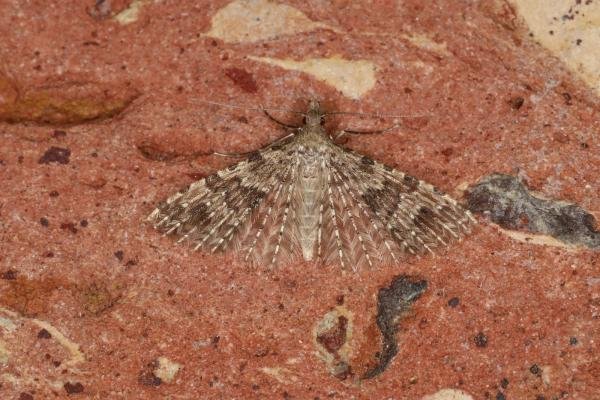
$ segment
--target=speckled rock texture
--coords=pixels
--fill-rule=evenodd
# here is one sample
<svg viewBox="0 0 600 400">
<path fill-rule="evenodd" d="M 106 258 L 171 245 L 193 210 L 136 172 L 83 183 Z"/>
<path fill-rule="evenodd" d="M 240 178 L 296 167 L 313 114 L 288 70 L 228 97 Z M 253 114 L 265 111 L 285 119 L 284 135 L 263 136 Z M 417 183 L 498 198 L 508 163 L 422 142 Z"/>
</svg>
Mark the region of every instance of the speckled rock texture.
<svg viewBox="0 0 600 400">
<path fill-rule="evenodd" d="M 376 270 L 353 272 L 301 262 L 276 269 L 249 267 L 230 254 L 203 255 L 158 234 L 144 220 L 158 202 L 180 188 L 234 162 L 210 153 L 254 151 L 284 134 L 282 129 L 256 110 L 259 105 L 303 111 L 307 98 L 318 97 L 327 109 L 402 116 L 406 118 L 336 115 L 328 119 L 327 129 L 382 129 L 401 121 L 399 128 L 383 134 L 348 137 L 346 146 L 431 183 L 465 203 L 464 191 L 498 173 L 514 177 L 540 200 L 572 204 L 585 216 L 585 229 L 597 233 L 600 204 L 600 105 L 591 76 L 599 73 L 593 61 L 574 74 L 581 53 L 538 42 L 545 22 L 558 38 L 571 20 L 536 19 L 535 29 L 528 27 L 530 7 L 502 1 L 331 1 L 101 1 L 28 2 L 1 0 L 0 10 L 0 398 L 5 399 L 564 399 L 600 399 L 600 253 L 592 247 L 565 245 L 550 232 L 530 231 L 527 216 L 501 212 L 491 198 L 488 210 L 513 217 L 511 224 L 498 226 L 485 210 L 475 215 L 480 222 L 471 236 L 437 253 Z M 399 279 L 421 283 L 416 297 L 387 296 L 388 311 L 381 311 L 382 294 L 393 292 Z M 567 14 L 596 12 L 588 2 L 562 1 Z M 299 115 L 277 111 L 277 118 L 299 124 Z M 255 109 L 213 106 L 207 100 Z M 577 29 L 600 29 L 592 20 Z M 574 36 L 560 45 L 580 46 Z M 596 38 L 589 30 L 583 40 Z"/>
</svg>

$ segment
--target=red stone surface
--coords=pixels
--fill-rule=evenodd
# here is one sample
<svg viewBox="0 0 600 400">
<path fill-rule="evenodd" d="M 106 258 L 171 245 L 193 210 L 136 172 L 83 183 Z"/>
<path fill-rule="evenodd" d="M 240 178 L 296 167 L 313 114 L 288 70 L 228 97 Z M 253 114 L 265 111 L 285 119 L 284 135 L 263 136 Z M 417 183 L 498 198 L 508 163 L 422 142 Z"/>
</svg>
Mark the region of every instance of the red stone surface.
<svg viewBox="0 0 600 400">
<path fill-rule="evenodd" d="M 98 121 L 60 127 L 65 136 L 37 120 L 0 124 L 0 307 L 16 312 L 14 329 L 0 328 L 9 360 L 0 366 L 0 398 L 43 398 L 136 399 L 173 398 L 416 399 L 444 388 L 460 388 L 477 399 L 495 398 L 500 391 L 509 399 L 554 398 L 598 399 L 600 391 L 600 257 L 598 252 L 531 245 L 511 240 L 483 221 L 470 237 L 438 254 L 379 270 L 353 273 L 301 263 L 274 270 L 250 270 L 231 256 L 199 254 L 157 234 L 143 222 L 158 201 L 196 179 L 228 164 L 228 160 L 200 155 L 213 151 L 248 151 L 273 140 L 283 133 L 259 113 L 207 106 L 202 99 L 238 104 L 304 108 L 303 99 L 316 95 L 333 109 L 431 116 L 425 122 L 388 134 L 352 138 L 346 145 L 430 182 L 459 197 L 456 187 L 494 172 L 521 174 L 530 186 L 549 196 L 575 202 L 598 216 L 600 205 L 599 101 L 555 59 L 528 38 L 527 33 L 504 8 L 459 1 L 431 2 L 412 1 L 369 4 L 340 1 L 331 4 L 287 1 L 315 20 L 340 28 L 347 33 L 319 30 L 262 43 L 228 44 L 201 35 L 224 2 L 161 1 L 147 3 L 136 22 L 123 26 L 108 18 L 91 17 L 89 10 L 95 2 L 4 2 L 0 18 L 2 72 L 27 87 L 42 87 L 65 76 L 76 76 L 98 87 L 115 87 L 117 99 L 134 90 L 141 95 L 116 114 Z M 335 379 L 316 355 L 312 328 L 343 296 L 344 306 L 353 313 L 353 368 L 359 372 L 372 362 L 380 340 L 375 324 L 377 291 L 400 273 L 421 276 L 429 286 L 397 333 L 400 351 L 387 370 L 377 378 L 357 383 L 354 377 Z M 360 102 L 346 100 L 333 88 L 308 76 L 247 60 L 248 55 L 288 58 L 328 57 L 335 54 L 376 62 L 378 83 Z M 41 332 L 34 319 L 47 321 L 80 347 L 87 360 L 71 365 L 65 347 Z M 171 384 L 152 379 L 152 367 L 160 355 L 182 365 Z M 417 47 L 401 37 L 416 32 L 448 46 L 446 56 Z M 52 147 L 69 149 L 68 163 L 38 161 Z M 255 82 L 257 91 L 244 90 L 226 71 L 245 70 L 244 82 Z M 331 125 L 362 128 L 374 122 L 337 117 Z M 1 103 L 16 99 L 10 85 L 0 81 Z M 145 157 L 143 143 L 175 157 Z M 279 381 L 267 372 L 280 367 Z M 456 296 L 458 307 L 447 305 Z"/>
</svg>

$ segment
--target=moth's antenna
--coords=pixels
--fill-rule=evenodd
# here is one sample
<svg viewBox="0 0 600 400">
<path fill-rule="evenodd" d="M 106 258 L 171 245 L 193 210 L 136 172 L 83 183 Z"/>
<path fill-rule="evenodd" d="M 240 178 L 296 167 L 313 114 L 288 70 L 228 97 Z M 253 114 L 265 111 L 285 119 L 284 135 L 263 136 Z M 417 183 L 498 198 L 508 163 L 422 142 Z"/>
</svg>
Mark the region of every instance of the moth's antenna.
<svg viewBox="0 0 600 400">
<path fill-rule="evenodd" d="M 378 117 L 389 118 L 413 118 L 428 117 L 432 117 L 434 114 L 428 114 L 406 115 L 380 114 L 376 113 L 368 113 L 354 112 L 337 111 L 333 112 L 328 112 L 323 114 L 323 116 L 338 115 L 349 115 L 366 116 L 380 118 Z"/>
<path fill-rule="evenodd" d="M 265 111 L 274 111 L 287 112 L 299 114 L 303 115 L 306 113 L 299 111 L 281 108 L 263 107 L 262 106 L 258 108 L 254 107 L 241 106 L 224 103 L 204 100 L 191 101 L 194 103 L 198 102 L 208 104 L 215 105 L 228 108 L 239 109 L 249 110 L 262 112 Z"/>
</svg>

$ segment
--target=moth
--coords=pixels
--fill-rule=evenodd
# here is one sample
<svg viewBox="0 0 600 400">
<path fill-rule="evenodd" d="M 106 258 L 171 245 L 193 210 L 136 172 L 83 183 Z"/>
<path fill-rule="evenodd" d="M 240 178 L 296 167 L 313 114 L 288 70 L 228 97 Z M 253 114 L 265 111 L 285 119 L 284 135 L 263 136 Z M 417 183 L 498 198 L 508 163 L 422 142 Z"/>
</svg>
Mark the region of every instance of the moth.
<svg viewBox="0 0 600 400">
<path fill-rule="evenodd" d="M 159 205 L 147 218 L 157 230 L 191 244 L 194 249 L 210 253 L 225 251 L 234 252 L 243 260 L 256 265 L 276 266 L 300 260 L 335 266 L 355 271 L 395 264 L 407 257 L 434 251 L 438 247 L 447 245 L 465 235 L 475 221 L 469 212 L 454 200 L 428 183 L 338 145 L 323 127 L 325 114 L 316 100 L 311 100 L 304 116 L 304 124 L 288 135 L 257 151 L 251 152 L 246 159 L 193 183 L 186 189 L 173 195 Z"/>
</svg>

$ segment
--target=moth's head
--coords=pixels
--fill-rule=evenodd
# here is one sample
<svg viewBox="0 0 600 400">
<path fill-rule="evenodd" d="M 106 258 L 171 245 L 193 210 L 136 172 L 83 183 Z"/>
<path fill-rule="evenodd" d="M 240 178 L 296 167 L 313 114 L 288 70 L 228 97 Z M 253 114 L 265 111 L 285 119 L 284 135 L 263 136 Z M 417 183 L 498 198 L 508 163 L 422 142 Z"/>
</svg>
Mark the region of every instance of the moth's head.
<svg viewBox="0 0 600 400">
<path fill-rule="evenodd" d="M 324 114 L 320 107 L 319 101 L 315 99 L 310 99 L 308 109 L 304 117 L 304 123 L 308 126 L 321 126 L 324 122 Z"/>
</svg>

